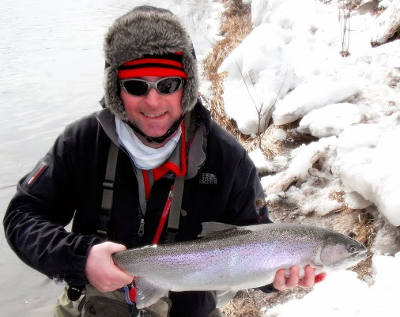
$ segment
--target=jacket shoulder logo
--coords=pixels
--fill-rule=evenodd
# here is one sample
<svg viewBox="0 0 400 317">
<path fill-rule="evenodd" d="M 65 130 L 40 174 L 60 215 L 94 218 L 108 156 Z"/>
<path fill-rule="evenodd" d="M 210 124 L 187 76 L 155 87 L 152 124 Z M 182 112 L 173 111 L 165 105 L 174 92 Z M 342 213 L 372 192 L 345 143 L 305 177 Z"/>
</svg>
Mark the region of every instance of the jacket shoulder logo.
<svg viewBox="0 0 400 317">
<path fill-rule="evenodd" d="M 218 184 L 218 181 L 216 175 L 211 173 L 202 173 L 200 177 L 199 183 L 201 184 L 208 185 L 214 185 Z"/>
</svg>

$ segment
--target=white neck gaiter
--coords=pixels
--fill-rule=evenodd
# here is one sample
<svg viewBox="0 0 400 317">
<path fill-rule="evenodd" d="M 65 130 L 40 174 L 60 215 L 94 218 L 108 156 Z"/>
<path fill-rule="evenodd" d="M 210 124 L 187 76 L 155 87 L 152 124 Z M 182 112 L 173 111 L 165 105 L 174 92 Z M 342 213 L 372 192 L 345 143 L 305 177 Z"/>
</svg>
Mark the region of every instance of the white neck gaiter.
<svg viewBox="0 0 400 317">
<path fill-rule="evenodd" d="M 115 116 L 116 131 L 120 144 L 123 145 L 130 155 L 136 167 L 141 169 L 148 170 L 158 167 L 168 159 L 174 150 L 180 139 L 182 131 L 181 130 L 181 126 L 168 142 L 161 147 L 157 148 L 153 148 L 145 145 L 136 135 L 130 126 Z"/>
</svg>

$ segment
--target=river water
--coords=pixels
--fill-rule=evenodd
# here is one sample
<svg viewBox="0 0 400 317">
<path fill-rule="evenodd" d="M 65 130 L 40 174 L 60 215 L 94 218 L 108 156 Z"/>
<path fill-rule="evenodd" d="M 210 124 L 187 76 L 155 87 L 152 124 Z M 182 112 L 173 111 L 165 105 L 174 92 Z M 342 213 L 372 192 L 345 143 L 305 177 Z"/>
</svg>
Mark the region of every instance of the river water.
<svg viewBox="0 0 400 317">
<path fill-rule="evenodd" d="M 99 109 L 98 101 L 102 96 L 103 58 L 102 47 L 104 34 L 114 19 L 144 1 L 100 0 L 95 1 L 83 0 L 78 1 L 62 0 L 2 0 L 0 6 L 0 183 L 0 215 L 2 220 L 8 203 L 15 191 L 15 185 L 22 176 L 31 170 L 35 164 L 46 152 L 65 125 L 84 115 Z M 63 285 L 57 284 L 30 268 L 17 258 L 5 240 L 3 230 L 0 230 L 0 316 L 51 316 L 52 309 Z M 200 57 L 209 49 L 217 31 L 217 20 L 220 7 L 216 1 L 161 1 L 150 1 L 150 4 L 168 7 L 183 19 L 186 26 L 192 31 L 197 53 Z"/>
</svg>

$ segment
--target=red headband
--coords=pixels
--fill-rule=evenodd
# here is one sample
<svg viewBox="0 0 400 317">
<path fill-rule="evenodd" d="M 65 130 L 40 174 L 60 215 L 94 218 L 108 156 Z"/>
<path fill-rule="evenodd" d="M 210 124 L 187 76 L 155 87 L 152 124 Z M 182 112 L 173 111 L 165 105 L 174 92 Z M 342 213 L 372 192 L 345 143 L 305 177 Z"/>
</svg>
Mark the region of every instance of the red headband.
<svg viewBox="0 0 400 317">
<path fill-rule="evenodd" d="M 124 64 L 118 68 L 118 80 L 136 77 L 154 76 L 159 77 L 169 77 L 174 76 L 181 77 L 187 79 L 187 75 L 183 68 L 182 57 L 183 52 L 179 52 L 175 53 L 171 53 L 163 55 L 147 55 L 142 58 L 137 59 L 129 61 Z"/>
</svg>

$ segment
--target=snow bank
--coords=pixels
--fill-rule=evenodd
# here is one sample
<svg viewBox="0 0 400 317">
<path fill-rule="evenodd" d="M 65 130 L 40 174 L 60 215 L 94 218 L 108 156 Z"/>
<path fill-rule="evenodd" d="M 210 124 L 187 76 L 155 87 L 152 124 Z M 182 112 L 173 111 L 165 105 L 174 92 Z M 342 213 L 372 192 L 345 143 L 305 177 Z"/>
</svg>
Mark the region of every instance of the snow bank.
<svg viewBox="0 0 400 317">
<path fill-rule="evenodd" d="M 295 87 L 311 74 L 320 74 L 326 66 L 328 60 L 339 60 L 338 50 L 326 49 L 322 42 L 328 47 L 332 43 L 338 42 L 331 29 L 337 25 L 336 17 L 330 14 L 327 7 L 313 0 L 295 1 L 291 0 L 267 1 L 252 0 L 252 18 L 254 29 L 243 41 L 227 58 L 221 66 L 219 72 L 227 71 L 228 75 L 224 83 L 224 97 L 225 110 L 228 116 L 237 122 L 239 130 L 245 134 L 257 133 L 258 114 L 267 115 L 278 100 Z"/>
<path fill-rule="evenodd" d="M 398 163 L 398 158 L 400 154 L 400 149 L 397 145 L 400 138 L 400 126 L 384 126 L 377 124 L 370 125 L 360 125 L 348 128 L 342 133 L 338 139 L 338 155 L 334 167 L 335 172 L 339 175 L 343 183 L 349 191 L 355 191 L 363 196 L 363 198 L 374 203 L 378 208 L 393 225 L 400 226 L 400 196 L 397 189 L 400 188 L 400 167 Z"/>
<path fill-rule="evenodd" d="M 298 131 L 302 133 L 310 134 L 319 138 L 331 136 L 337 136 L 347 127 L 360 122 L 366 119 L 368 110 L 368 106 L 346 103 L 340 103 L 336 104 L 330 104 L 319 109 L 312 111 L 303 117 L 299 124 Z"/>
<path fill-rule="evenodd" d="M 282 125 L 300 119 L 296 132 L 312 135 L 321 139 L 285 154 L 287 161 L 278 167 L 277 163 L 263 158 L 261 152 L 256 151 L 250 155 L 260 172 L 276 174 L 263 176 L 261 180 L 268 202 L 289 204 L 304 214 L 312 212 L 322 216 L 344 205 L 332 198 L 332 193 L 343 192 L 344 203 L 351 209 L 379 210 L 390 223 L 384 222 L 388 228 L 377 233 L 376 250 L 393 254 L 397 252 L 400 239 L 400 233 L 389 238 L 388 232 L 398 232 L 389 226 L 400 226 L 400 168 L 398 163 L 400 130 L 400 40 L 371 48 L 371 35 L 377 43 L 383 34 L 389 34 L 390 19 L 398 19 L 399 14 L 392 14 L 399 1 L 379 0 L 379 7 L 390 8 L 379 17 L 366 11 L 360 14 L 355 10 L 351 14 L 349 57 L 343 59 L 339 53 L 341 49 L 341 26 L 338 20 L 338 1 L 331 1 L 328 5 L 316 0 L 251 0 L 254 31 L 248 36 L 246 46 L 237 49 L 221 69 L 229 72 L 224 88 L 224 98 L 227 115 L 238 122 L 239 129 L 248 135 L 257 131 L 257 105 L 264 105 L 267 112 L 273 110 L 274 125 Z M 371 287 L 358 279 L 355 273 L 348 271 L 332 273 L 306 297 L 269 310 L 265 316 L 358 316 L 397 315 L 397 299 L 395 290 L 400 281 L 397 271 L 400 263 L 400 252 L 396 257 L 374 256 L 373 261 L 375 270 L 374 283 Z"/>
<path fill-rule="evenodd" d="M 260 149 L 257 148 L 257 149 L 249 153 L 250 160 L 251 159 L 254 163 L 256 168 L 259 174 L 276 172 L 280 171 L 287 166 L 287 158 L 283 156 L 277 156 L 272 160 L 268 160 Z"/>
<path fill-rule="evenodd" d="M 307 145 L 303 145 L 291 152 L 291 160 L 287 169 L 278 174 L 264 177 L 261 180 L 264 189 L 267 194 L 275 194 L 286 190 L 291 183 L 301 180 L 306 180 L 309 175 L 309 172 L 315 162 L 324 157 L 325 157 L 328 150 L 331 145 L 335 140 L 331 138 L 326 138 L 317 142 L 313 142 Z"/>
<path fill-rule="evenodd" d="M 394 316 L 398 310 L 398 297 L 395 286 L 400 284 L 400 275 L 396 273 L 400 264 L 400 253 L 397 253 L 394 257 L 388 256 L 377 255 L 373 257 L 373 266 L 375 271 L 374 284 L 370 286 L 366 283 L 358 279 L 356 273 L 351 271 L 329 272 L 324 282 L 317 284 L 311 292 L 301 299 L 294 299 L 283 305 L 276 306 L 266 312 L 263 317 L 298 317 L 302 316 L 314 317 L 325 316 L 323 317 L 353 316 L 374 317 L 382 315 L 389 316 Z"/>
<path fill-rule="evenodd" d="M 361 91 L 360 83 L 353 79 L 334 80 L 327 78 L 318 78 L 311 82 L 302 84 L 297 87 L 276 104 L 276 109 L 273 114 L 273 118 L 274 124 L 279 125 L 286 124 L 295 121 L 309 113 L 311 111 L 333 103 L 344 101 L 357 94 Z"/>
<path fill-rule="evenodd" d="M 300 213 L 304 215 L 308 215 L 312 213 L 319 216 L 324 216 L 332 212 L 339 210 L 344 207 L 342 203 L 332 198 L 332 194 L 341 190 L 340 183 L 331 181 L 331 180 L 323 178 L 317 173 L 310 176 L 305 182 L 298 186 L 291 186 L 284 195 L 286 203 L 299 206 L 297 210 Z"/>
<path fill-rule="evenodd" d="M 258 122 L 259 118 L 263 119 L 265 115 L 269 113 L 271 108 L 279 97 L 284 95 L 295 86 L 296 78 L 293 70 L 285 58 L 285 54 L 282 48 L 284 44 L 284 38 L 279 29 L 273 25 L 267 24 L 263 24 L 254 29 L 248 37 L 244 39 L 240 45 L 228 56 L 219 68 L 219 72 L 227 72 L 228 74 L 224 82 L 224 93 L 223 95 L 226 114 L 236 121 L 241 132 L 245 134 L 253 134 L 258 132 Z"/>
<path fill-rule="evenodd" d="M 298 211 L 303 214 L 309 214 L 313 212 L 322 216 L 343 207 L 341 203 L 331 198 L 332 193 L 341 191 L 342 189 L 339 179 L 330 173 L 331 160 L 335 157 L 336 142 L 336 138 L 332 137 L 322 139 L 316 142 L 301 146 L 292 151 L 290 155 L 291 159 L 287 169 L 275 174 L 262 177 L 261 182 L 266 195 L 267 202 L 276 203 L 283 199 L 286 203 L 298 206 Z M 312 166 L 319 161 L 320 167 L 316 168 Z"/>
<path fill-rule="evenodd" d="M 370 36 L 376 16 L 367 13 L 360 15 L 353 13 L 351 20 L 352 26 L 350 56 L 345 59 L 340 57 L 340 31 L 337 19 L 337 5 L 324 5 L 320 2 L 312 0 L 297 1 L 293 0 L 271 1 L 252 0 L 252 19 L 255 29 L 231 55 L 220 69 L 228 72 L 224 96 L 226 111 L 229 117 L 234 118 L 243 134 L 257 133 L 259 113 L 268 113 L 273 110 L 272 116 L 275 126 L 300 120 L 297 132 L 313 135 L 321 140 L 308 146 L 303 146 L 290 154 L 288 168 L 262 178 L 263 188 L 270 200 L 283 199 L 300 207 L 304 213 L 316 208 L 321 215 L 337 207 L 329 198 L 329 191 L 345 191 L 344 199 L 349 208 L 362 209 L 374 203 L 393 225 L 400 225 L 400 215 L 395 212 L 400 203 L 395 193 L 400 177 L 396 160 L 398 150 L 394 145 L 398 136 L 400 88 L 400 41 L 396 41 L 374 48 L 370 47 Z M 270 172 L 274 169 L 272 162 L 262 162 L 261 158 L 254 158 L 260 162 L 259 171 Z M 313 163 L 323 160 L 324 171 L 314 170 Z M 398 0 L 386 3 L 388 15 Z M 330 141 L 328 147 L 323 138 L 337 137 L 338 143 Z M 318 185 L 317 179 L 324 179 L 325 187 Z"/>
<path fill-rule="evenodd" d="M 374 45 L 380 45 L 386 42 L 394 36 L 398 31 L 400 27 L 400 0 L 396 0 L 391 3 L 383 13 L 376 19 L 373 30 L 373 33 L 371 37 L 371 43 Z"/>
</svg>

